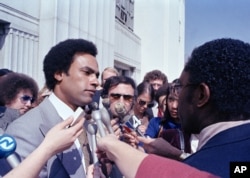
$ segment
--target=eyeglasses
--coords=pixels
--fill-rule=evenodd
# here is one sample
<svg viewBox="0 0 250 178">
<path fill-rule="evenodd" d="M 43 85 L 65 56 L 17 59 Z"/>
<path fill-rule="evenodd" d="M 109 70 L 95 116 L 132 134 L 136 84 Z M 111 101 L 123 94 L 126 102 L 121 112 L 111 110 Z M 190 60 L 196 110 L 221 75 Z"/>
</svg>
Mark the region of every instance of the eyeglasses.
<svg viewBox="0 0 250 178">
<path fill-rule="evenodd" d="M 34 98 L 30 96 L 26 95 L 25 95 L 21 97 L 20 98 L 22 103 L 25 104 L 29 101 L 32 103 L 34 102 Z"/>
<path fill-rule="evenodd" d="M 121 96 L 123 97 L 125 101 L 131 101 L 132 100 L 134 96 L 130 95 L 123 94 L 125 95 L 116 93 L 112 93 L 111 92 L 110 97 L 115 100 L 119 100 Z"/>
<path fill-rule="evenodd" d="M 170 91 L 177 95 L 179 95 L 181 92 L 183 88 L 190 86 L 195 86 L 198 84 L 187 83 L 186 85 L 178 84 L 173 84 L 175 85 L 171 86 Z"/>
<path fill-rule="evenodd" d="M 138 104 L 141 106 L 145 106 L 146 104 L 148 108 L 152 108 L 154 105 L 154 103 L 147 103 L 146 101 L 139 99 Z"/>
</svg>

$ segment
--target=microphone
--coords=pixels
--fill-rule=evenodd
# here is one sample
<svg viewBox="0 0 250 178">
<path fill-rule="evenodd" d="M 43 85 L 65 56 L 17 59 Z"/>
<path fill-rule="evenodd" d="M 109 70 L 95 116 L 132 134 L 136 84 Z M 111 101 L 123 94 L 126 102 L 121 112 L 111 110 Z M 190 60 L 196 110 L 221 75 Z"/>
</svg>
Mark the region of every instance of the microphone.
<svg viewBox="0 0 250 178">
<path fill-rule="evenodd" d="M 91 120 L 86 120 L 84 123 L 84 125 L 87 131 L 91 136 L 91 144 L 92 152 L 93 162 L 94 164 L 98 162 L 98 160 L 97 156 L 95 152 L 97 149 L 96 141 L 97 125 L 90 121 Z"/>
<path fill-rule="evenodd" d="M 20 162 L 16 155 L 15 154 L 16 145 L 17 145 L 15 140 L 14 137 L 11 136 L 7 134 L 1 134 L 1 131 L 0 133 L 0 159 L 3 158 L 5 158 L 12 168 L 14 168 L 18 166 Z"/>
<path fill-rule="evenodd" d="M 134 115 L 130 116 L 132 115 L 128 115 L 124 117 L 121 124 L 127 133 L 128 132 L 135 131 L 138 135 L 144 137 L 144 134 L 137 128 L 141 125 L 141 121 Z"/>
<path fill-rule="evenodd" d="M 90 113 L 94 110 L 97 110 L 98 108 L 98 104 L 95 102 L 93 102 L 85 106 L 84 111 L 88 114 L 92 114 Z"/>
<path fill-rule="evenodd" d="M 108 98 L 103 98 L 102 101 L 102 103 L 105 108 L 109 108 L 110 106 L 109 98 L 107 97 Z"/>
<path fill-rule="evenodd" d="M 144 135 L 138 128 L 141 124 L 141 122 L 137 117 L 133 115 L 129 115 L 126 109 L 124 104 L 120 102 L 117 102 L 115 106 L 115 110 L 120 118 L 121 125 L 127 132 L 136 131 L 137 134 L 141 136 L 145 136 Z"/>
<path fill-rule="evenodd" d="M 127 114 L 128 112 L 125 107 L 124 103 L 118 102 L 117 102 L 114 107 L 115 107 L 115 111 L 120 119 L 124 118 Z"/>
<path fill-rule="evenodd" d="M 112 134 L 114 134 L 113 128 L 112 128 L 110 120 L 110 115 L 106 108 L 104 107 L 100 110 L 101 114 L 101 119 L 103 123 L 106 127 L 107 128 L 109 133 Z"/>
<path fill-rule="evenodd" d="M 101 136 L 102 137 L 104 137 L 106 135 L 105 131 L 103 127 L 103 124 L 101 118 L 101 113 L 99 109 L 92 111 L 91 117 L 95 120 L 96 123 Z"/>
</svg>

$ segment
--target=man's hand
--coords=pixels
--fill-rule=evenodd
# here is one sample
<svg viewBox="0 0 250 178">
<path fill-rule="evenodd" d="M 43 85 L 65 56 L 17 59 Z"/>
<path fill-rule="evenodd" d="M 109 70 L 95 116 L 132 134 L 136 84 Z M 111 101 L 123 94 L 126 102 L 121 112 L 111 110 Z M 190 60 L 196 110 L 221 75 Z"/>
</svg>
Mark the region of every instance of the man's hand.
<svg viewBox="0 0 250 178">
<path fill-rule="evenodd" d="M 114 133 L 117 137 L 118 139 L 120 137 L 122 133 L 119 125 L 119 119 L 117 118 L 113 119 L 111 119 L 111 126 L 114 132 Z"/>
</svg>

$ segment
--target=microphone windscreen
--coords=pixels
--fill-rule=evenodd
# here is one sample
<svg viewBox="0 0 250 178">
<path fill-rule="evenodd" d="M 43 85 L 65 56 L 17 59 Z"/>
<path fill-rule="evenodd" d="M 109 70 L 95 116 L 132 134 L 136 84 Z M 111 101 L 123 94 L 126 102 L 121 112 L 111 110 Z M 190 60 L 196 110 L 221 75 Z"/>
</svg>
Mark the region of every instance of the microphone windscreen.
<svg viewBox="0 0 250 178">
<path fill-rule="evenodd" d="M 122 118 L 127 114 L 127 110 L 126 109 L 124 103 L 118 102 L 115 104 L 115 110 L 119 117 Z"/>
</svg>

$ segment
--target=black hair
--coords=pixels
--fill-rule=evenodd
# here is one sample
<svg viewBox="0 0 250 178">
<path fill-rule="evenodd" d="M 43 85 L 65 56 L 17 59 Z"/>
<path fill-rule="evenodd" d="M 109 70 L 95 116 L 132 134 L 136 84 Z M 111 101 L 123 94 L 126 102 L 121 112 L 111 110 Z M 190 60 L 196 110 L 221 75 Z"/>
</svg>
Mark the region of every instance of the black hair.
<svg viewBox="0 0 250 178">
<path fill-rule="evenodd" d="M 148 92 L 150 94 L 151 100 L 154 100 L 154 90 L 151 84 L 147 82 L 141 82 L 137 87 L 137 96 L 138 96 L 146 92 Z"/>
<path fill-rule="evenodd" d="M 38 92 L 38 86 L 34 79 L 30 77 L 27 75 L 20 73 L 12 72 L 0 79 L 0 106 L 4 106 L 7 104 L 11 103 L 16 97 L 18 93 L 22 90 L 30 90 L 33 96 L 34 100 L 38 99 L 37 98 Z"/>
<path fill-rule="evenodd" d="M 67 74 L 70 67 L 73 62 L 75 54 L 80 53 L 84 53 L 89 54 L 95 57 L 97 54 L 97 49 L 95 45 L 91 42 L 83 39 L 70 39 L 63 41 L 51 48 L 47 55 L 45 57 L 43 64 L 43 70 L 45 75 L 46 83 L 48 89 L 53 90 L 57 82 L 58 81 L 54 78 L 54 74 L 57 72 L 64 72 Z"/>
<path fill-rule="evenodd" d="M 168 98 L 170 93 L 173 92 L 172 86 L 176 84 L 179 84 L 179 79 L 177 79 L 179 78 L 175 79 L 170 83 L 168 83 L 168 86 L 165 91 L 166 99 L 166 108 L 164 113 L 164 117 L 161 119 L 160 124 L 161 125 L 166 125 L 164 124 L 168 121 L 172 121 L 173 123 L 173 120 L 169 112 L 168 105 Z"/>
<path fill-rule="evenodd" d="M 166 83 L 160 87 L 156 92 L 155 95 L 155 99 L 158 104 L 159 102 L 159 98 L 162 96 L 167 95 L 168 87 L 169 87 L 169 83 Z"/>
<path fill-rule="evenodd" d="M 218 111 L 220 120 L 222 121 L 233 120 L 240 120 L 249 119 L 250 113 L 250 66 L 250 45 L 239 40 L 232 39 L 228 38 L 222 38 L 224 39 L 219 39 L 208 42 L 199 47 L 194 49 L 189 60 L 185 66 L 184 71 L 189 73 L 189 83 L 199 84 L 203 82 L 209 86 L 211 97 L 210 95 L 210 100 L 213 104 L 215 109 Z"/>
<path fill-rule="evenodd" d="M 4 76 L 9 73 L 12 73 L 13 71 L 6 68 L 2 68 L 1 70 L 0 68 L 0 77 Z"/>
<path fill-rule="evenodd" d="M 134 93 L 135 96 L 137 96 L 136 89 L 136 85 L 135 81 L 131 78 L 126 76 L 113 76 L 109 78 L 108 78 L 105 83 L 103 87 L 103 90 L 101 95 L 102 97 L 106 97 L 107 96 L 110 89 L 118 85 L 119 84 L 124 83 L 122 84 L 127 84 L 131 85 L 135 92 Z"/>
</svg>

